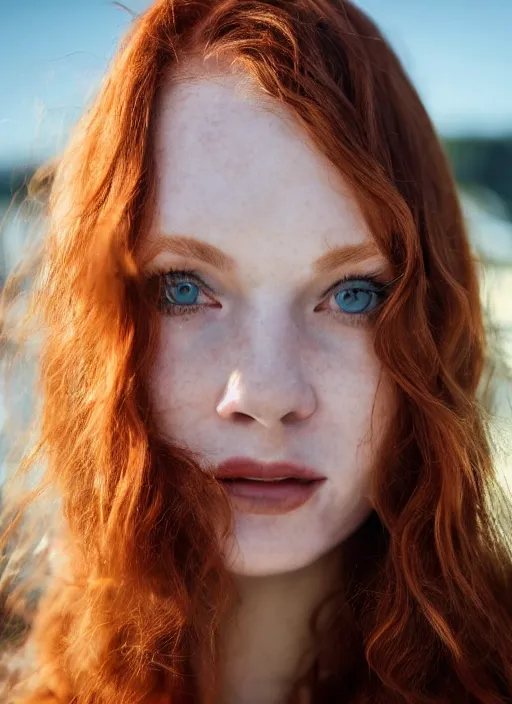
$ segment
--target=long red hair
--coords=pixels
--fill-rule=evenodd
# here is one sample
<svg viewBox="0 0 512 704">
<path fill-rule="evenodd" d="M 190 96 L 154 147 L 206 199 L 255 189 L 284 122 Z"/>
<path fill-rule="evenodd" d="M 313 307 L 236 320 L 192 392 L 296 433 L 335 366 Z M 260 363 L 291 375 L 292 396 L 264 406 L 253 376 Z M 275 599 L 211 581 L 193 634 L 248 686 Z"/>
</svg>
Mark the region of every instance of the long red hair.
<svg viewBox="0 0 512 704">
<path fill-rule="evenodd" d="M 374 510 L 366 522 L 340 547 L 346 578 L 335 595 L 334 619 L 320 628 L 317 618 L 315 664 L 306 679 L 314 701 L 356 704 L 503 703 L 512 701 L 512 554 L 508 535 L 510 508 L 499 484 L 490 441 L 489 418 L 479 396 L 487 350 L 478 279 L 449 165 L 421 101 L 388 43 L 364 13 L 345 0 L 159 0 L 136 19 L 90 109 L 84 115 L 50 175 L 43 241 L 32 268 L 28 315 L 22 321 L 39 329 L 37 434 L 14 477 L 44 468 L 36 486 L 6 493 L 2 544 L 6 562 L 2 577 L 4 617 L 19 608 L 37 550 L 22 564 L 11 543 L 25 538 L 35 545 L 46 530 L 60 540 L 62 564 L 46 571 L 35 606 L 25 598 L 27 625 L 3 659 L 6 700 L 22 704 L 147 702 L 214 702 L 219 673 L 216 633 L 236 595 L 222 559 L 219 539 L 232 529 L 227 498 L 190 452 L 159 437 L 144 382 L 158 330 L 158 319 L 149 304 L 134 253 L 154 198 L 153 119 L 159 88 L 194 57 L 220 57 L 245 70 L 267 96 L 286 106 L 352 187 L 378 243 L 397 271 L 398 283 L 375 323 L 375 351 L 395 384 L 398 404 L 395 421 L 381 448 L 373 480 Z M 49 510 L 30 524 L 28 508 L 41 500 Z M 4 296 L 20 302 L 14 276 Z M 294 701 L 303 682 L 298 681 L 289 701 Z"/>
</svg>

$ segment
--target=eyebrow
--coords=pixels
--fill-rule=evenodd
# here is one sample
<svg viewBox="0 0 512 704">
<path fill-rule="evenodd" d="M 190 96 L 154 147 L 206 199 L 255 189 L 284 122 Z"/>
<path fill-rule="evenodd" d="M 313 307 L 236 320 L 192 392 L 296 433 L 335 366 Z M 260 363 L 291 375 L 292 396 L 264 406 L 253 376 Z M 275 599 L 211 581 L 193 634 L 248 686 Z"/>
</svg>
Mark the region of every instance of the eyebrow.
<svg viewBox="0 0 512 704">
<path fill-rule="evenodd" d="M 199 260 L 225 273 L 232 273 L 236 268 L 235 259 L 215 246 L 190 236 L 166 235 L 160 235 L 154 238 L 145 255 L 144 262 L 146 263 L 163 252 L 167 252 L 178 255 Z M 382 255 L 376 244 L 371 240 L 367 240 L 357 245 L 332 246 L 312 264 L 315 275 L 324 276 L 342 266 L 358 264 L 369 259 Z"/>
<path fill-rule="evenodd" d="M 159 235 L 153 239 L 144 256 L 144 264 L 164 252 L 169 252 L 169 253 L 197 259 L 218 269 L 227 273 L 233 271 L 237 267 L 234 259 L 215 246 L 189 236 L 167 235 Z"/>
<path fill-rule="evenodd" d="M 327 275 L 336 269 L 342 266 L 359 264 L 369 259 L 377 257 L 382 255 L 376 244 L 373 240 L 367 240 L 362 243 L 357 245 L 333 246 L 329 248 L 327 252 L 320 256 L 313 264 L 313 271 L 318 275 Z"/>
</svg>

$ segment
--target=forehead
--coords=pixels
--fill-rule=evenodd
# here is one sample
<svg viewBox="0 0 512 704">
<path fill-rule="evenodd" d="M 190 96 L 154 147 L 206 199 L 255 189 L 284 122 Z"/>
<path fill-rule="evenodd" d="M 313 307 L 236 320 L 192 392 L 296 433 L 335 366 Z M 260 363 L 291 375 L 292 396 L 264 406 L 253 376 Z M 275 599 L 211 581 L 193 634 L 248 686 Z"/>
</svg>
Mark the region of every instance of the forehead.
<svg viewBox="0 0 512 704">
<path fill-rule="evenodd" d="M 340 174 L 310 141 L 306 132 L 288 111 L 262 95 L 260 101 L 255 90 L 246 90 L 249 79 L 231 72 L 167 82 L 161 93 L 156 109 L 155 159 L 157 172 L 156 215 L 150 234 L 160 232 L 189 236 L 204 240 L 226 250 L 236 259 L 257 261 L 264 252 L 278 256 L 294 252 L 306 261 L 317 258 L 329 245 L 357 245 L 371 237 L 357 203 Z"/>
</svg>

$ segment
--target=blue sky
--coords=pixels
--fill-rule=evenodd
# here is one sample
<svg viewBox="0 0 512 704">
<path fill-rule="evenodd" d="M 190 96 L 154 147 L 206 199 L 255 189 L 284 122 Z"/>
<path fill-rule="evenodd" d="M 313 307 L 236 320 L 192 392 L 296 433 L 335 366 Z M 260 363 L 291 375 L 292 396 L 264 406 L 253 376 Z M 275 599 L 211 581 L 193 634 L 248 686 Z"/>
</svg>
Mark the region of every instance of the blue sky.
<svg viewBox="0 0 512 704">
<path fill-rule="evenodd" d="M 69 125 L 76 121 L 88 99 L 92 96 L 121 36 L 129 26 L 130 16 L 108 0 L 5 0 L 0 12 L 0 164 L 34 160 L 61 147 Z M 440 132 L 447 135 L 512 133 L 512 0 L 434 0 L 356 0 L 374 18 L 392 43 L 417 87 Z M 125 4 L 137 12 L 149 4 L 149 0 L 125 0 Z"/>
</svg>

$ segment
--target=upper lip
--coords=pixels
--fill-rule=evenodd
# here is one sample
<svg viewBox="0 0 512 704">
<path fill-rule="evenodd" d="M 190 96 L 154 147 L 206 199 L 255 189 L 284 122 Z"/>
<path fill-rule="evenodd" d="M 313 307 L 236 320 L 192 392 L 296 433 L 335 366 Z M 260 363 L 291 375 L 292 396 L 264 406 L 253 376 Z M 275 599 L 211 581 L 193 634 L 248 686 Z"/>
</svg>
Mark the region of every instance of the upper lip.
<svg viewBox="0 0 512 704">
<path fill-rule="evenodd" d="M 273 479 L 286 477 L 312 481 L 315 480 L 325 479 L 325 477 L 319 474 L 307 466 L 288 462 L 262 462 L 242 457 L 235 457 L 227 460 L 218 465 L 214 474 L 218 479 L 239 478 L 248 478 Z"/>
</svg>

